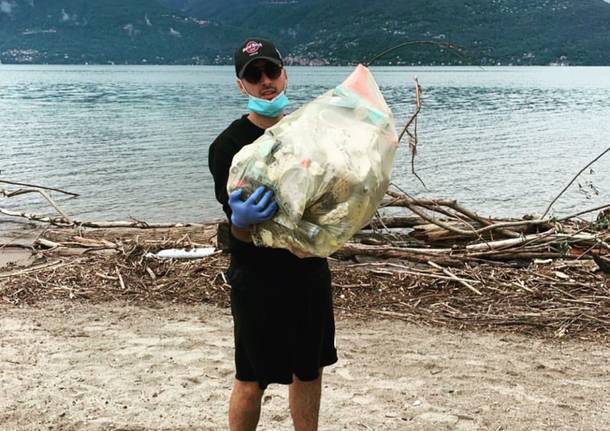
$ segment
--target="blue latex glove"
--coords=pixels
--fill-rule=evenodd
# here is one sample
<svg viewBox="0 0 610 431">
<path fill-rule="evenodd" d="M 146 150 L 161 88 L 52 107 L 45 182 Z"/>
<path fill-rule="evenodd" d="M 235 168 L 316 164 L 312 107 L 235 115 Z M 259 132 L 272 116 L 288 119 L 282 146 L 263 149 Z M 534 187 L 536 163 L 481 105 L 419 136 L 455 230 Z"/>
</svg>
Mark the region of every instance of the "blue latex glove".
<svg viewBox="0 0 610 431">
<path fill-rule="evenodd" d="M 242 189 L 237 189 L 230 194 L 228 203 L 232 210 L 231 222 L 233 226 L 239 229 L 246 229 L 250 226 L 268 220 L 273 217 L 278 208 L 277 202 L 273 199 L 273 194 L 272 190 L 266 190 L 265 186 L 260 186 L 244 201 L 241 200 Z"/>
</svg>

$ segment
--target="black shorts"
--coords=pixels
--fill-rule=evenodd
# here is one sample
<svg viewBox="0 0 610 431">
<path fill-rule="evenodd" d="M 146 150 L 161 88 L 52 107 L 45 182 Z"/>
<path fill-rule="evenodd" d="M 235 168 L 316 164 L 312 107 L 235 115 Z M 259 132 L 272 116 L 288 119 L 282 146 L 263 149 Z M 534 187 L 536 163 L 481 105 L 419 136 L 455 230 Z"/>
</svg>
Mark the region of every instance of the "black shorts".
<svg viewBox="0 0 610 431">
<path fill-rule="evenodd" d="M 256 381 L 263 390 L 271 383 L 290 384 L 295 374 L 302 381 L 312 381 L 318 377 L 320 368 L 337 362 L 330 270 L 327 265 L 313 270 L 277 273 L 272 266 L 262 270 L 232 263 L 227 273 L 231 286 L 231 307 L 234 323 L 236 378 L 241 381 Z"/>
</svg>

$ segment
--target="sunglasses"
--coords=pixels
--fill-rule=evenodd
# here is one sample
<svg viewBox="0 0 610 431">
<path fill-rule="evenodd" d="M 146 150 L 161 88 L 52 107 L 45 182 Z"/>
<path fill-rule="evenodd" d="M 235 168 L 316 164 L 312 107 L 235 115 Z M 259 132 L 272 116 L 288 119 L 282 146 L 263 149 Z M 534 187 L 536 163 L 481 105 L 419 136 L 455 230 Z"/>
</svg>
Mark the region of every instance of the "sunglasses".
<svg viewBox="0 0 610 431">
<path fill-rule="evenodd" d="M 245 69 L 243 76 L 244 79 L 251 84 L 255 84 L 259 83 L 262 78 L 263 73 L 271 80 L 275 80 L 281 75 L 282 67 L 274 63 L 268 61 L 263 64 L 258 66 L 250 65 Z"/>
</svg>

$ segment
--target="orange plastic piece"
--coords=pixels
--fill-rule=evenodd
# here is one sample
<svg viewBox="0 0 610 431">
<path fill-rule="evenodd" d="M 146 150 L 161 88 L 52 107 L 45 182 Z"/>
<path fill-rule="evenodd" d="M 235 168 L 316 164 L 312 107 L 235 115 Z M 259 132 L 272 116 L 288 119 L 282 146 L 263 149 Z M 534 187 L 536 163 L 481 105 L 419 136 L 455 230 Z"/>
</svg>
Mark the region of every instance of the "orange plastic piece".
<svg viewBox="0 0 610 431">
<path fill-rule="evenodd" d="M 377 94 L 377 89 L 375 84 L 371 81 L 369 72 L 367 68 L 361 64 L 359 64 L 349 77 L 344 81 L 343 86 L 347 87 L 368 101 L 371 105 L 385 111 L 385 107 L 379 103 L 379 99 L 373 96 L 373 94 Z"/>
</svg>

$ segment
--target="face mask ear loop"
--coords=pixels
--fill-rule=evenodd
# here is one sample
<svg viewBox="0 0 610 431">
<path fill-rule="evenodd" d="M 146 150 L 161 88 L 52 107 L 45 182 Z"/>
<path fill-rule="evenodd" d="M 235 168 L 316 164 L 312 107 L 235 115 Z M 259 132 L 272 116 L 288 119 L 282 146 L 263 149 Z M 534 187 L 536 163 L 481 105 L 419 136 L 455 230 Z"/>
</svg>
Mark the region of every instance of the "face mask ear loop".
<svg viewBox="0 0 610 431">
<path fill-rule="evenodd" d="M 240 92 L 240 93 L 246 97 L 254 97 L 247 91 L 245 86 L 242 80 L 243 79 L 238 79 L 241 85 Z"/>
</svg>

